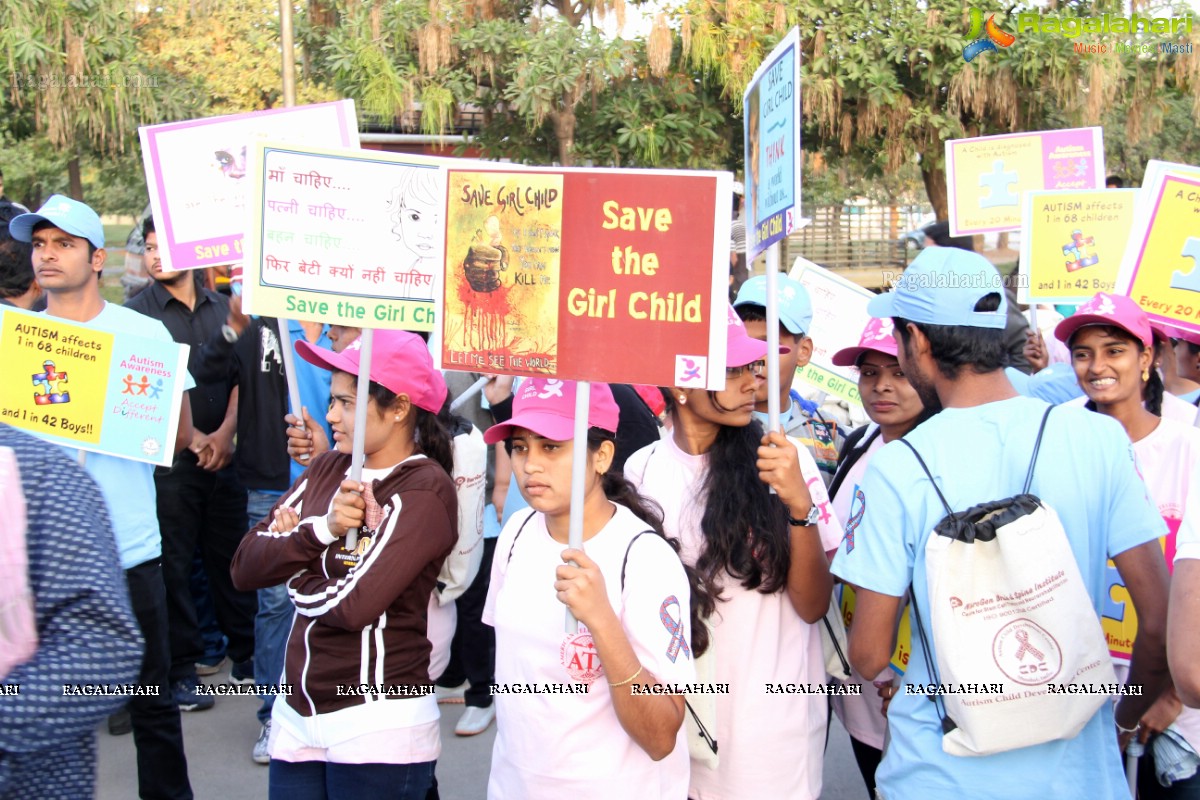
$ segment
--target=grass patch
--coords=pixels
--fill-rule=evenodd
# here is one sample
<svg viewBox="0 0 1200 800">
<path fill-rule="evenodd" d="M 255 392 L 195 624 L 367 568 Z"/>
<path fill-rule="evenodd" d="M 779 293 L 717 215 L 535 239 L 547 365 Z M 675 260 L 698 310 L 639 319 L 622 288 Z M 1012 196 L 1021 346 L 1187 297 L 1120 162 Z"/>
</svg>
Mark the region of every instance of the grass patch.
<svg viewBox="0 0 1200 800">
<path fill-rule="evenodd" d="M 125 302 L 124 289 L 120 282 L 119 278 L 115 277 L 112 278 L 106 277 L 101 280 L 100 292 L 103 298 L 107 301 L 121 306 Z"/>
<path fill-rule="evenodd" d="M 107 250 L 118 247 L 123 248 L 129 234 L 132 229 L 131 225 L 125 224 L 119 225 L 105 224 L 103 226 Z"/>
</svg>

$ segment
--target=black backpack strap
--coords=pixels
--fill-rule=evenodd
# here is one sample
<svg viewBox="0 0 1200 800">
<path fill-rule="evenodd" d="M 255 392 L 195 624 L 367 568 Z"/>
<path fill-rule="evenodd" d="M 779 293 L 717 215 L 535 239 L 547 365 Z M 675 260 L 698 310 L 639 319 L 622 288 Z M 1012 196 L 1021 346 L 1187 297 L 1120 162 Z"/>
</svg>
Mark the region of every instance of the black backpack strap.
<svg viewBox="0 0 1200 800">
<path fill-rule="evenodd" d="M 829 488 L 828 494 L 831 498 L 835 496 L 849 471 L 882 432 L 878 425 L 867 438 L 863 441 L 864 436 L 869 426 L 863 426 L 854 430 L 845 440 L 834 477 Z"/>
<path fill-rule="evenodd" d="M 917 450 L 906 439 L 902 438 L 897 441 L 900 441 L 912 451 L 922 469 L 929 479 L 948 516 L 954 518 L 955 515 L 933 477 L 929 469 Z"/>
<path fill-rule="evenodd" d="M 932 656 L 926 633 L 921 620 L 921 616 L 916 598 L 916 591 L 909 592 L 913 614 L 916 620 L 919 638 L 923 654 L 933 678 L 933 682 L 939 686 L 941 682 L 936 663 Z M 939 691 L 927 695 L 927 699 L 934 703 L 936 712 L 941 723 L 943 736 L 958 728 L 957 724 L 946 712 L 944 700 Z"/>
<path fill-rule="evenodd" d="M 530 520 L 535 516 L 536 512 L 531 509 L 531 513 L 527 517 L 522 523 L 519 528 L 511 543 L 506 562 L 507 563 L 511 562 L 513 552 L 517 540 Z"/>
<path fill-rule="evenodd" d="M 647 534 L 654 534 L 653 530 L 646 530 L 639 533 L 632 538 L 627 546 L 622 563 L 620 578 L 620 584 L 622 593 L 625 586 L 625 576 L 627 563 L 629 558 L 629 554 L 634 544 L 638 538 Z"/>
<path fill-rule="evenodd" d="M 685 697 L 685 707 L 692 716 L 699 730 L 699 735 L 714 754 L 718 754 L 718 744 L 712 733 L 708 730 Z M 641 531 L 631 539 L 627 547 L 622 563 L 620 578 L 621 591 L 624 592 L 626 568 L 631 550 L 635 542 L 642 536 L 656 533 L 652 530 Z"/>
<path fill-rule="evenodd" d="M 1042 418 L 1023 489 L 1021 494 L 1027 494 L 1031 488 L 1036 463 L 1044 433 L 1050 412 L 1053 410 L 1053 404 L 1047 407 Z"/>
</svg>

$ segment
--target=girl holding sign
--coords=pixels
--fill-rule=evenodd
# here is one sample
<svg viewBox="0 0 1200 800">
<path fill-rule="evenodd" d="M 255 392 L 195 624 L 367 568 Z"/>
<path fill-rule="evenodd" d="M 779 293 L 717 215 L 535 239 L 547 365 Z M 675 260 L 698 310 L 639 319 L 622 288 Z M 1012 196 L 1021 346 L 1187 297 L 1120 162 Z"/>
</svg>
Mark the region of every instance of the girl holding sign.
<svg viewBox="0 0 1200 800">
<path fill-rule="evenodd" d="M 567 549 L 576 383 L 538 378 L 524 381 L 515 397 L 511 419 L 486 431 L 487 444 L 511 439 L 513 476 L 530 508 L 512 515 L 498 539 L 483 620 L 496 628 L 495 698 L 498 724 L 488 789 L 489 800 L 568 797 L 574 800 L 624 798 L 686 800 L 688 785 L 688 756 L 683 725 L 685 704 L 679 687 L 694 681 L 693 657 L 708 644 L 694 633 L 692 607 L 706 599 L 680 561 L 676 543 L 663 537 L 661 514 L 638 495 L 612 465 L 619 409 L 607 384 L 591 385 L 583 522 L 586 551 Z M 579 630 L 563 634 L 563 604 L 579 619 Z"/>
<path fill-rule="evenodd" d="M 264 520 L 244 537 L 231 566 L 234 583 L 243 590 L 286 583 L 296 611 L 286 649 L 284 676 L 291 695 L 274 704 L 270 742 L 270 797 L 276 800 L 336 800 L 340 798 L 381 797 L 423 800 L 432 782 L 434 763 L 440 754 L 439 715 L 429 676 L 430 644 L 426 636 L 426 609 L 440 568 L 456 539 L 457 505 L 451 471 L 451 441 L 437 417 L 447 391 L 422 339 L 408 332 L 379 330 L 375 334 L 361 482 L 349 480 L 360 347 L 354 343 L 340 354 L 299 341 L 297 351 L 306 361 L 332 371 L 330 421 L 335 449 L 318 456 Z M 341 540 L 351 530 L 362 528 L 356 549 L 347 552 Z"/>
<path fill-rule="evenodd" d="M 847 438 L 830 490 L 834 510 L 838 517 L 847 521 L 847 533 L 852 536 L 865 503 L 859 484 L 874 454 L 887 443 L 901 438 L 930 416 L 899 364 L 891 319 L 872 318 L 865 327 L 858 346 L 841 349 L 832 356 L 833 365 L 858 369 L 858 389 L 871 424 L 858 429 Z M 854 755 L 870 796 L 875 797 L 875 773 L 881 761 L 887 727 L 884 704 L 896 691 L 894 670 L 887 668 L 871 681 L 854 671 L 846 684 L 863 686 L 862 694 L 832 697 L 832 707 L 849 734 Z M 841 605 L 845 618 L 852 616 L 853 589 L 844 585 Z"/>
<path fill-rule="evenodd" d="M 716 762 L 694 749 L 689 795 L 692 800 L 781 798 L 815 800 L 820 793 L 827 715 L 826 696 L 818 693 L 826 681 L 821 639 L 816 625 L 829 608 L 832 585 L 826 553 L 836 548 L 843 535 L 816 464 L 808 450 L 777 431 L 766 435 L 753 417 L 755 396 L 765 373 L 766 343 L 750 337 L 732 307 L 728 310 L 726 387 L 719 391 L 675 387 L 666 393 L 673 422 L 672 436 L 639 451 L 629 458 L 624 472 L 641 492 L 663 506 L 665 532 L 682 540 L 684 563 L 694 565 L 718 601 L 708 620 L 713 636 L 715 681 L 729 692 L 715 695 Z"/>
<path fill-rule="evenodd" d="M 1055 328 L 1056 337 L 1068 345 L 1079 384 L 1087 396 L 1087 408 L 1119 420 L 1132 442 L 1140 472 L 1170 531 L 1163 542 L 1168 568 L 1174 563 L 1175 537 L 1189 499 L 1188 490 L 1191 477 L 1200 467 L 1200 432 L 1193 426 L 1163 417 L 1163 384 L 1153 365 L 1154 353 L 1153 335 L 1148 316 L 1128 297 L 1099 293 Z M 1140 720 L 1136 735 L 1141 742 L 1148 744 L 1138 772 L 1139 797 L 1146 799 L 1194 797 L 1200 789 L 1200 773 L 1163 787 L 1156 776 L 1156 761 L 1161 769 L 1167 769 L 1156 756 L 1174 738 L 1182 740 L 1195 751 L 1200 753 L 1200 711 L 1183 709 L 1177 692 L 1171 687 Z M 1135 630 L 1130 625 L 1116 639 L 1129 638 L 1129 652 Z M 1123 680 L 1125 676 L 1118 662 L 1118 679 Z M 1129 615 L 1133 610 L 1128 602 L 1123 613 Z"/>
</svg>

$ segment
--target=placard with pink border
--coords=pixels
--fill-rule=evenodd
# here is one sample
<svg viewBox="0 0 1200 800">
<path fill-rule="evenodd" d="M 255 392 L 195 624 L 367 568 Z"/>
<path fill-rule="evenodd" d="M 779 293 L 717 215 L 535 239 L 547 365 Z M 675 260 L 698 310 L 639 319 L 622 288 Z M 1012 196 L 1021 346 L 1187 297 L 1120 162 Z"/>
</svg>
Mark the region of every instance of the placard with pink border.
<svg viewBox="0 0 1200 800">
<path fill-rule="evenodd" d="M 333 102 L 140 127 L 143 161 L 164 271 L 191 269 L 241 262 L 243 258 L 243 240 L 248 220 L 249 142 L 260 139 L 323 147 L 358 147 L 356 110 L 352 99 Z"/>
</svg>

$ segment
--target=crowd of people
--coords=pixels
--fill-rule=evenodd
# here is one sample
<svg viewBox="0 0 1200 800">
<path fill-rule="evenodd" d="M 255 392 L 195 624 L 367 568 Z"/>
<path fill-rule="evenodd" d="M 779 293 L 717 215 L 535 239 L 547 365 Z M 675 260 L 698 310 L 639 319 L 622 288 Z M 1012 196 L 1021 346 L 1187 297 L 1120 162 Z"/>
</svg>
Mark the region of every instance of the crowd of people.
<svg viewBox="0 0 1200 800">
<path fill-rule="evenodd" d="M 422 334 L 375 330 L 368 372 L 359 329 L 247 317 L 234 282 L 219 292 L 206 271 L 164 272 L 152 217 L 141 225 L 146 283 L 130 282 L 125 306 L 103 300 L 99 287 L 107 256 L 101 219 L 86 204 L 56 195 L 36 212 L 0 206 L 0 293 L 4 304 L 95 327 L 190 345 L 185 397 L 170 468 L 52 445 L 0 424 L 0 487 L 7 553 L 18 535 L 28 558 L 3 563 L 6 650 L 0 706 L 0 798 L 93 796 L 96 726 L 134 733 L 140 797 L 193 797 L 180 718 L 219 703 L 201 680 L 229 661 L 229 680 L 261 696 L 258 740 L 244 743 L 247 757 L 269 766 L 270 798 L 437 798 L 437 775 L 457 767 L 442 756 L 439 703 L 466 704 L 455 733 L 469 737 L 496 725 L 488 798 L 810 798 L 819 797 L 832 713 L 843 722 L 868 795 L 883 798 L 1127 797 L 1122 752 L 1135 764 L 1141 798 L 1200 797 L 1200 335 L 1152 324 L 1131 299 L 1101 292 L 1051 330 L 1066 359 L 1056 370 L 1044 334 L 1029 330 L 994 266 L 938 229 L 892 290 L 873 298 L 859 344 L 835 352 L 833 363 L 855 369 L 868 424 L 856 428 L 796 392 L 792 377 L 812 358 L 812 301 L 803 285 L 781 275 L 772 299 L 761 275 L 738 282 L 726 320 L 727 366 L 723 389 L 592 384 L 587 412 L 581 548 L 569 546 L 577 383 L 486 375 L 481 392 L 454 403 L 479 376 L 438 372 Z M 1053 518 L 1019 543 L 1033 560 L 1058 541 L 1086 618 L 1098 621 L 1118 602 L 1137 620 L 1137 634 L 1101 699 L 1072 698 L 1074 728 L 1009 724 L 988 687 L 946 667 L 963 661 L 942 623 L 946 575 L 939 567 L 944 541 L 1015 541 L 1003 526 Z M 967 659 L 1020 662 L 1012 687 L 1073 684 L 1076 674 L 1025 676 L 1028 664 L 1065 663 L 1081 648 L 1014 619 L 1012 656 L 1002 640 Z M 768 427 L 767 303 L 778 305 L 780 431 Z M 295 351 L 300 408 L 290 407 L 283 348 Z M 124 695 L 66 691 L 83 685 L 131 686 Z M 896 646 L 910 627 L 912 642 L 899 663 Z M 358 408 L 358 382 L 367 380 L 367 408 Z"/>
</svg>

